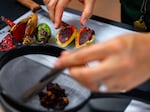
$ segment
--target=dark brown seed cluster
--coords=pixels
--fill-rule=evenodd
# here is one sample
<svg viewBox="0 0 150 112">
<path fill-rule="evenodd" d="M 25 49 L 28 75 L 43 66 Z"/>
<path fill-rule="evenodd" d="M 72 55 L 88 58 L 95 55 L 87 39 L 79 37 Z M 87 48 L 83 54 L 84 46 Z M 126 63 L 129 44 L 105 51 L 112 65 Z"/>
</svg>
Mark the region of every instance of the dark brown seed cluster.
<svg viewBox="0 0 150 112">
<path fill-rule="evenodd" d="M 67 95 L 65 94 L 65 90 L 61 88 L 60 87 L 56 82 L 55 84 L 53 83 L 49 84 L 47 86 L 47 91 L 45 92 L 40 92 L 39 95 L 41 105 L 48 109 L 61 110 L 63 110 L 69 102 Z"/>
</svg>

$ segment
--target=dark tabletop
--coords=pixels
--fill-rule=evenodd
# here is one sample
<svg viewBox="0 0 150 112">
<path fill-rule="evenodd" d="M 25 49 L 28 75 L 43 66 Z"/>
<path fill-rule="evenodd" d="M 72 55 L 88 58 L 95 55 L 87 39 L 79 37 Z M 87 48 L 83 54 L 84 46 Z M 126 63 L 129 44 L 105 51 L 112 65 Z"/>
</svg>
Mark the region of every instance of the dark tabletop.
<svg viewBox="0 0 150 112">
<path fill-rule="evenodd" d="M 11 20 L 15 20 L 16 19 L 22 15 L 29 10 L 29 9 L 21 5 L 15 0 L 1 0 L 0 7 L 0 16 L 4 16 L 10 18 Z M 0 29 L 6 25 L 5 23 L 0 20 Z M 36 2 L 42 4 L 42 1 L 40 0 L 35 0 Z"/>
</svg>

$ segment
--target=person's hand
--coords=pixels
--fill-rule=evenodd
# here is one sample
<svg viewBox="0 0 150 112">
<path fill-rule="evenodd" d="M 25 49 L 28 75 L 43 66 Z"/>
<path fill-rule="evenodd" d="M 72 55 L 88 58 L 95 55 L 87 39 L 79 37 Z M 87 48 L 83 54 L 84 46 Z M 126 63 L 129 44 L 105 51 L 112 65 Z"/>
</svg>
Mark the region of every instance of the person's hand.
<svg viewBox="0 0 150 112">
<path fill-rule="evenodd" d="M 92 16 L 93 11 L 96 0 L 79 0 L 84 6 L 84 8 L 80 19 L 80 23 L 81 25 L 85 25 L 87 20 Z"/>
<path fill-rule="evenodd" d="M 61 21 L 64 9 L 65 9 L 71 0 L 43 0 L 43 1 L 47 8 L 49 12 L 51 20 L 54 22 L 55 28 L 59 28 L 61 25 Z M 86 22 L 88 18 L 90 18 L 92 14 L 95 1 L 96 0 L 79 0 L 80 2 L 84 4 L 84 9 L 82 14 L 81 17 L 80 21 L 81 25 L 85 25 Z"/>
<path fill-rule="evenodd" d="M 75 51 L 64 51 L 58 59 L 55 64 L 56 67 L 61 68 L 65 68 L 65 67 L 69 68 L 70 73 L 72 77 L 88 88 L 89 88 L 93 91 L 98 91 L 99 85 L 102 80 L 107 86 L 108 90 L 107 92 L 119 92 L 123 90 L 131 90 L 150 78 L 150 68 L 149 70 L 150 64 L 150 34 L 134 33 L 132 34 L 128 34 L 119 36 L 119 37 L 102 43 L 98 43 L 85 47 L 82 48 Z M 100 63 L 90 67 L 91 66 L 84 66 L 88 63 L 93 61 L 100 61 Z"/>
</svg>

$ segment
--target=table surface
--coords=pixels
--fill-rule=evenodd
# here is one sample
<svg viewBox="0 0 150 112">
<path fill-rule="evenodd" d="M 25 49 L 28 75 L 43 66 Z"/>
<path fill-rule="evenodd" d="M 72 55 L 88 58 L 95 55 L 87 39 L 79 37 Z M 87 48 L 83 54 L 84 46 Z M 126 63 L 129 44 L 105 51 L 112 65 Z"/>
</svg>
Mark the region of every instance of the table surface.
<svg viewBox="0 0 150 112">
<path fill-rule="evenodd" d="M 97 23 L 97 19 L 98 19 L 102 22 L 97 24 L 104 26 L 103 25 L 108 27 L 109 29 L 106 28 L 105 30 L 106 30 L 110 33 L 106 34 L 106 32 L 102 31 L 100 33 L 101 36 L 105 35 L 105 37 L 109 37 L 108 39 L 112 38 L 117 35 L 128 32 L 133 32 L 130 30 L 133 30 L 132 27 L 128 26 L 128 25 L 116 22 L 102 18 L 98 18 L 95 16 L 93 16 L 92 20 L 90 22 L 89 26 L 93 26 L 93 20 L 96 20 L 96 25 Z M 15 20 L 19 18 L 19 17 L 23 15 L 28 11 L 30 11 L 25 7 L 24 7 L 18 3 L 14 0 L 6 0 L 1 3 L 0 6 L 0 15 L 3 16 L 10 18 L 11 20 Z M 130 99 L 119 99 L 107 98 L 107 100 L 104 98 L 100 98 L 102 99 L 97 99 L 96 103 L 103 107 L 99 107 L 102 109 L 102 112 L 107 111 L 113 110 L 114 111 L 120 111 L 120 112 L 124 111 L 124 110 L 130 102 Z M 83 108 L 78 112 L 95 112 L 92 110 L 90 110 L 89 105 L 89 103 Z M 0 29 L 7 25 L 0 21 L 0 22 Z M 98 39 L 97 41 L 103 41 L 108 40 L 105 38 L 101 38 L 100 40 Z M 110 36 L 112 32 L 112 29 L 117 31 L 112 33 L 115 35 L 111 36 Z M 37 0 L 35 1 L 41 4 L 42 4 L 41 0 Z M 74 11 L 71 13 L 77 12 L 78 14 L 81 12 Z M 92 100 L 88 102 L 90 102 L 91 103 L 94 101 Z M 66 19 L 65 17 L 64 19 Z M 95 29 L 97 29 L 96 27 Z M 98 33 L 97 35 L 99 35 Z M 0 111 L 1 112 L 1 109 Z"/>
</svg>

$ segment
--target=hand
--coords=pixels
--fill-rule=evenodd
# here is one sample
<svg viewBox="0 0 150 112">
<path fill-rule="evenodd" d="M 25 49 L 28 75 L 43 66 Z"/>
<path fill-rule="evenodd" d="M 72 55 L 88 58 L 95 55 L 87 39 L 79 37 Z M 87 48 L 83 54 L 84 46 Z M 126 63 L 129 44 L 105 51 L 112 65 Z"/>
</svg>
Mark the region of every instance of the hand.
<svg viewBox="0 0 150 112">
<path fill-rule="evenodd" d="M 54 22 L 55 28 L 59 28 L 61 25 L 61 21 L 62 17 L 65 7 L 67 7 L 67 6 L 71 0 L 43 0 L 43 1 L 45 4 L 49 12 L 51 20 Z M 82 14 L 81 19 L 80 21 L 81 25 L 85 25 L 86 22 L 88 18 L 90 18 L 92 14 L 95 1 L 96 0 L 79 0 L 80 2 L 84 4 L 84 9 Z"/>
<path fill-rule="evenodd" d="M 79 0 L 84 6 L 84 7 L 80 20 L 80 24 L 84 26 L 85 25 L 87 20 L 92 16 L 93 11 L 96 0 Z"/>
<path fill-rule="evenodd" d="M 108 88 L 108 92 L 119 92 L 123 90 L 129 90 L 137 86 L 150 78 L 150 68 L 149 70 L 150 64 L 150 34 L 135 33 L 131 34 L 128 34 L 119 36 L 119 37 L 102 43 L 98 43 L 85 47 L 82 48 L 75 51 L 68 52 L 68 51 L 63 52 L 56 62 L 54 66 L 62 68 L 64 67 L 68 67 L 71 75 L 74 78 L 82 84 L 93 91 L 98 91 L 98 86 L 99 88 L 100 81 L 102 81 L 106 84 Z M 85 66 L 88 62 L 92 62 L 90 61 L 98 61 L 101 63 L 94 65 L 96 66 L 88 67 L 90 66 Z"/>
</svg>

